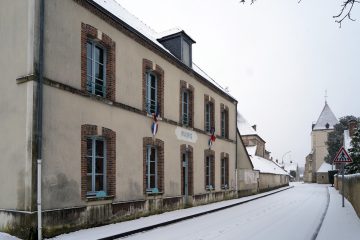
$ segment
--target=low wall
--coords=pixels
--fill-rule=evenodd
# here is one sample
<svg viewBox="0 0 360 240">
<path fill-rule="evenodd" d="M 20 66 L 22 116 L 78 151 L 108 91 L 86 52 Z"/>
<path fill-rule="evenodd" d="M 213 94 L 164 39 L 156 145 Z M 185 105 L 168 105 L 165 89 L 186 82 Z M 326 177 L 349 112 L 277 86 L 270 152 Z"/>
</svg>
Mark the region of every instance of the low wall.
<svg viewBox="0 0 360 240">
<path fill-rule="evenodd" d="M 335 180 L 334 185 L 337 190 L 341 193 L 342 191 L 342 186 L 344 185 L 344 194 L 345 196 L 352 205 L 356 212 L 359 217 L 360 217 L 360 173 L 357 174 L 347 175 L 344 176 L 344 184 L 342 182 L 342 176 L 340 175 L 335 175 Z"/>
<path fill-rule="evenodd" d="M 259 178 L 259 192 L 263 192 L 272 190 L 281 187 L 290 185 L 289 184 L 289 176 L 285 175 L 278 175 L 266 173 L 260 173 Z"/>
<path fill-rule="evenodd" d="M 89 202 L 84 206 L 62 209 L 47 210 L 42 212 L 43 222 L 43 237 L 52 237 L 64 233 L 70 232 L 81 229 L 99 226 L 107 224 L 119 222 L 159 213 L 183 208 L 191 206 L 195 206 L 228 199 L 236 198 L 237 194 L 235 190 L 226 190 L 222 191 L 211 191 L 193 196 L 189 196 L 187 204 L 185 204 L 185 196 L 164 197 L 160 195 L 147 196 L 147 198 L 142 200 L 123 202 L 115 202 L 106 199 L 101 201 Z M 36 222 L 37 213 L 12 210 L 4 210 L 0 209 L 0 231 L 9 233 L 22 239 L 35 239 L 37 228 Z"/>
<path fill-rule="evenodd" d="M 238 172 L 238 196 L 240 197 L 252 195 L 257 193 L 258 192 L 259 184 L 259 171 L 255 171 L 251 169 L 239 169 Z"/>
</svg>

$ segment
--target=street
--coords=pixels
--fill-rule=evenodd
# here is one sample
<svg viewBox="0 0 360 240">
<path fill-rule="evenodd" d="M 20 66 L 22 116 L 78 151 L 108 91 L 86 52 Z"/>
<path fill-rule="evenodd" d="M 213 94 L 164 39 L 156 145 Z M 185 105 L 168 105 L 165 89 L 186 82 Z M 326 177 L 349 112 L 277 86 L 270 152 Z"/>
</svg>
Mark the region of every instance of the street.
<svg viewBox="0 0 360 240">
<path fill-rule="evenodd" d="M 171 240 L 182 239 L 206 240 L 215 239 L 297 239 L 301 240 L 308 239 L 314 239 L 321 223 L 321 219 L 325 212 L 328 200 L 327 185 L 307 184 L 299 184 L 294 188 L 263 198 L 228 209 L 164 227 L 159 228 L 127 237 L 128 240 L 133 239 L 173 239 Z"/>
</svg>

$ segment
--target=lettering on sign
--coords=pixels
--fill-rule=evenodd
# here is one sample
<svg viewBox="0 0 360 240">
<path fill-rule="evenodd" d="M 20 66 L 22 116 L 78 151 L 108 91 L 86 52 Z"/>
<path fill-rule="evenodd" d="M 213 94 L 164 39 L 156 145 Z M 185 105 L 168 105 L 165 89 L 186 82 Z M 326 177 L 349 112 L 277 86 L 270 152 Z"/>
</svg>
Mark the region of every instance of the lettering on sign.
<svg viewBox="0 0 360 240">
<path fill-rule="evenodd" d="M 197 139 L 197 135 L 196 132 L 186 129 L 179 127 L 178 126 L 175 130 L 175 135 L 176 135 L 178 140 L 187 141 L 187 142 L 196 143 Z"/>
</svg>

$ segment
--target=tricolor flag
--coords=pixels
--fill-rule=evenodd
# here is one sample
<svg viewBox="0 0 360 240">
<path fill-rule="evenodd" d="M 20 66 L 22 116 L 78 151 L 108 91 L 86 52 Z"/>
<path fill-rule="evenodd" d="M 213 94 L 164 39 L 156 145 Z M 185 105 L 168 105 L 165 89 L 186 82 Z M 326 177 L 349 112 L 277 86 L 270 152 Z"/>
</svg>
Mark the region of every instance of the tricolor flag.
<svg viewBox="0 0 360 240">
<path fill-rule="evenodd" d="M 216 139 L 215 134 L 215 129 L 213 128 L 212 127 L 210 132 L 211 134 L 209 141 L 208 142 L 209 147 L 211 147 L 213 143 L 213 141 L 214 143 Z"/>
<path fill-rule="evenodd" d="M 153 122 L 151 128 L 152 134 L 155 136 L 158 130 L 158 123 L 157 122 Z"/>
</svg>

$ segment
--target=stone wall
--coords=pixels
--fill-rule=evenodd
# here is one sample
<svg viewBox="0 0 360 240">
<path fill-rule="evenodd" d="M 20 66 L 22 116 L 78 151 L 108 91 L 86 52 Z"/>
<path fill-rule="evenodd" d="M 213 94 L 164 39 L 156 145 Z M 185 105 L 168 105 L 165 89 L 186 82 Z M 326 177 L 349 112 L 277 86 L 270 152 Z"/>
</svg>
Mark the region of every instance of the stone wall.
<svg viewBox="0 0 360 240">
<path fill-rule="evenodd" d="M 345 175 L 344 180 L 344 194 L 345 196 L 352 205 L 354 208 L 358 216 L 360 217 L 360 174 L 358 173 L 359 174 Z M 335 181 L 334 185 L 337 190 L 341 193 L 343 184 L 342 183 L 342 179 L 341 175 L 336 175 L 335 177 Z"/>
</svg>

